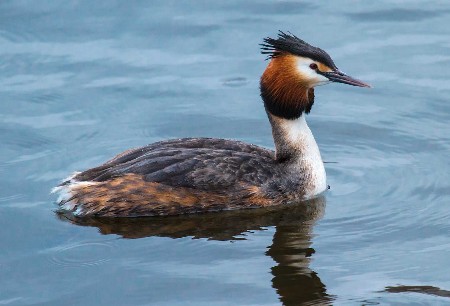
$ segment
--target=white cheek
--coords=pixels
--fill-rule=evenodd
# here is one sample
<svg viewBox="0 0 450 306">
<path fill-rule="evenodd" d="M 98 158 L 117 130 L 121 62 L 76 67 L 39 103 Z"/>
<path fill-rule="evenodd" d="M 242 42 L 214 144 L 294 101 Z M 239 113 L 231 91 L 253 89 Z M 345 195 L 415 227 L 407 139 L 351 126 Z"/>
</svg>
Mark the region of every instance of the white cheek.
<svg viewBox="0 0 450 306">
<path fill-rule="evenodd" d="M 308 82 L 313 84 L 313 86 L 326 84 L 330 82 L 327 78 L 322 75 L 319 74 L 314 70 L 310 68 L 310 64 L 315 62 L 309 59 L 299 58 L 297 64 L 297 68 L 299 72 L 302 76 L 302 78 L 306 78 Z"/>
<path fill-rule="evenodd" d="M 302 59 L 299 59 L 297 64 L 297 68 L 300 74 L 305 78 L 306 77 L 309 81 L 309 79 L 313 79 L 319 76 L 314 70 L 309 67 L 310 64 L 314 62 L 310 61 L 307 61 Z"/>
</svg>

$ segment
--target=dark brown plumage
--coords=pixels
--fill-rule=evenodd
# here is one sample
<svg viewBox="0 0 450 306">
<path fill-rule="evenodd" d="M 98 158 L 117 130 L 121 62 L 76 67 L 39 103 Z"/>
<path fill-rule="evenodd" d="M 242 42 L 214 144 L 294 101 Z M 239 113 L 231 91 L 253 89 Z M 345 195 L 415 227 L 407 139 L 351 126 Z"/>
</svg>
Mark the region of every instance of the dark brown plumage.
<svg viewBox="0 0 450 306">
<path fill-rule="evenodd" d="M 110 216 L 139 216 L 172 215 L 268 206 L 284 201 L 295 201 L 301 199 L 301 193 L 291 191 L 298 190 L 302 178 L 297 175 L 290 176 L 288 164 L 277 162 L 272 151 L 242 142 L 221 139 L 201 138 L 188 138 L 155 143 L 148 146 L 127 151 L 98 167 L 79 173 L 70 180 L 62 183 L 61 187 L 72 185 L 71 190 L 74 195 L 59 204 L 63 205 L 70 202 L 70 209 L 85 215 Z M 77 186 L 76 182 L 90 182 Z"/>
</svg>

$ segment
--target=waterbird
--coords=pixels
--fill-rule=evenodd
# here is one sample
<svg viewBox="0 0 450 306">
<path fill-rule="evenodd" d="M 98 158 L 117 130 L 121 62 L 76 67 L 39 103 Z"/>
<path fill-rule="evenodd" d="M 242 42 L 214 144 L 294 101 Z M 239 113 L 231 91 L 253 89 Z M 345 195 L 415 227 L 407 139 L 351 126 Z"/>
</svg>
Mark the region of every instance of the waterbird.
<svg viewBox="0 0 450 306">
<path fill-rule="evenodd" d="M 314 103 L 314 87 L 334 82 L 363 87 L 371 86 L 340 71 L 328 53 L 309 44 L 291 33 L 279 31 L 276 38 L 266 37 L 261 45 L 261 53 L 267 55 L 268 64 L 260 79 L 260 94 L 272 129 L 275 151 L 239 141 L 213 138 L 185 138 L 162 141 L 126 151 L 97 167 L 73 174 L 52 190 L 60 194 L 57 202 L 61 210 L 78 216 L 121 217 L 155 216 L 174 215 L 285 205 L 317 197 L 327 189 L 326 173 L 319 149 L 305 118 L 309 114 Z"/>
</svg>

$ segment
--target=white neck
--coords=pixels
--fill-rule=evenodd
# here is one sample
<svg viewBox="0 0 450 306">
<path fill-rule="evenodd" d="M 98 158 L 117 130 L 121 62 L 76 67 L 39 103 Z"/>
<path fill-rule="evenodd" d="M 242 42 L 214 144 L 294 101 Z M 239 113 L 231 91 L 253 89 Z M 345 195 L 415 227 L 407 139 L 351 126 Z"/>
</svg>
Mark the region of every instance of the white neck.
<svg viewBox="0 0 450 306">
<path fill-rule="evenodd" d="M 326 190 L 326 174 L 318 146 L 310 129 L 305 119 L 305 114 L 294 120 L 290 120 L 277 117 L 271 115 L 271 121 L 273 128 L 277 157 L 281 155 L 290 155 L 294 164 L 295 170 L 301 172 L 301 176 L 305 178 L 306 197 L 310 198 Z"/>
</svg>

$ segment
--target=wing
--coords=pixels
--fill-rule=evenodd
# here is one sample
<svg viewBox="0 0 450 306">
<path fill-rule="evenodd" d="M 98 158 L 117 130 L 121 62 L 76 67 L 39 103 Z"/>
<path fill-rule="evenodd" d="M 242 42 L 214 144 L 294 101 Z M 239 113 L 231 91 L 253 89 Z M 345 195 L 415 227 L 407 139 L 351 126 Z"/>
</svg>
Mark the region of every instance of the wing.
<svg viewBox="0 0 450 306">
<path fill-rule="evenodd" d="M 95 181 L 100 182 L 105 181 L 128 174 L 135 174 L 140 175 L 148 182 L 155 182 L 174 187 L 187 187 L 202 190 L 223 190 L 238 184 L 248 184 L 254 186 L 259 186 L 275 175 L 277 169 L 273 151 L 241 142 L 221 139 L 203 138 L 188 138 L 159 142 L 143 147 L 127 151 L 115 157 L 101 166 L 79 173 L 74 179 L 78 181 Z"/>
</svg>

